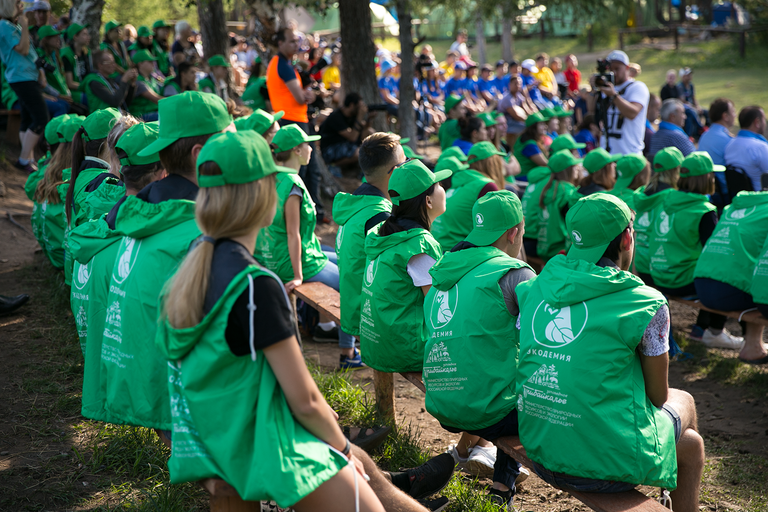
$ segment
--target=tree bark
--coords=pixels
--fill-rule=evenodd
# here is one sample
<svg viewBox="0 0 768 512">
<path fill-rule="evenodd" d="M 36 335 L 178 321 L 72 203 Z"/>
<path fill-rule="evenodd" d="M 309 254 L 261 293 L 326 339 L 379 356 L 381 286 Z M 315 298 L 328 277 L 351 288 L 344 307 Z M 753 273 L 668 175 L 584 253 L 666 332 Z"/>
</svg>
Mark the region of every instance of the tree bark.
<svg viewBox="0 0 768 512">
<path fill-rule="evenodd" d="M 513 18 L 503 18 L 502 39 L 502 58 L 509 63 L 514 57 L 514 44 L 512 32 L 513 26 Z"/>
<path fill-rule="evenodd" d="M 97 50 L 102 40 L 101 35 L 101 20 L 103 9 L 105 4 L 105 0 L 73 0 L 73 5 L 71 13 L 71 21 L 88 27 L 87 29 L 90 33 L 91 37 L 90 46 L 91 50 Z"/>
<path fill-rule="evenodd" d="M 411 14 L 410 0 L 397 0 L 397 12 L 400 32 L 399 36 L 401 47 L 401 75 L 399 88 L 400 100 L 398 112 L 398 118 L 400 126 L 400 136 L 404 138 L 410 138 L 409 144 L 414 150 L 417 145 L 417 131 L 415 115 L 413 105 L 415 94 L 413 81 L 414 75 L 414 65 L 413 61 L 414 47 L 411 31 Z"/>
<path fill-rule="evenodd" d="M 204 57 L 206 60 L 215 55 L 224 55 L 228 60 L 229 50 L 229 39 L 226 24 L 226 19 L 222 0 L 197 0 L 197 7 L 204 53 Z"/>
<path fill-rule="evenodd" d="M 476 28 L 476 43 L 478 55 L 475 60 L 477 60 L 482 65 L 488 62 L 486 52 L 486 42 L 483 16 L 480 10 L 478 9 L 475 22 Z"/>
<path fill-rule="evenodd" d="M 341 73 L 343 86 L 346 93 L 357 92 L 367 104 L 379 104 L 383 102 L 380 96 L 376 79 L 374 59 L 376 52 L 373 40 L 371 24 L 371 13 L 368 2 L 362 2 L 358 0 L 339 0 L 340 33 L 343 44 Z M 377 130 L 386 131 L 386 116 L 378 113 L 374 119 L 374 126 Z"/>
</svg>

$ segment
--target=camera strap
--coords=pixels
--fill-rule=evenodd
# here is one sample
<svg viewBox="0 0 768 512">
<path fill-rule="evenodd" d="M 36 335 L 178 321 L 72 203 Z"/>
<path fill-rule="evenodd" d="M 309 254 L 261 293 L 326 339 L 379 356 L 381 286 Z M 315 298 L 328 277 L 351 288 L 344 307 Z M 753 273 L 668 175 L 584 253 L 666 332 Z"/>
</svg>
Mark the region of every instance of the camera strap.
<svg viewBox="0 0 768 512">
<path fill-rule="evenodd" d="M 622 129 L 625 118 L 618 109 L 619 108 L 612 104 L 608 108 L 615 108 L 617 113 L 618 113 L 618 117 L 614 126 L 613 129 L 618 131 L 611 131 L 606 128 L 606 137 L 608 138 L 621 139 L 623 134 L 619 131 Z M 620 90 L 616 90 L 617 94 L 623 97 L 630 87 L 637 82 L 633 81 L 628 81 L 624 87 Z"/>
</svg>

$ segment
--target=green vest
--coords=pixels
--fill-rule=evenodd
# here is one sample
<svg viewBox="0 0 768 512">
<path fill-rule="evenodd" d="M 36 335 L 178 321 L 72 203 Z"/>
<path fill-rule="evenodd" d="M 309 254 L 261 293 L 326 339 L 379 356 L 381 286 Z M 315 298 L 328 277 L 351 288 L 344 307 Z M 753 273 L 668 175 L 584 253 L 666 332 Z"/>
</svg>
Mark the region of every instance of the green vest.
<svg viewBox="0 0 768 512">
<path fill-rule="evenodd" d="M 168 463 L 172 483 L 192 482 L 207 478 L 221 478 L 234 487 L 242 498 L 249 501 L 274 500 L 281 507 L 290 507 L 308 495 L 335 475 L 347 464 L 347 459 L 310 433 L 295 419 L 269 363 L 260 349 L 249 356 L 234 356 L 223 336 L 231 309 L 239 296 L 251 286 L 249 278 L 268 275 L 278 277 L 256 266 L 251 266 L 241 272 L 231 281 L 223 295 L 198 325 L 184 329 L 173 329 L 166 320 L 160 322 L 156 339 L 157 350 L 168 360 L 166 378 L 172 404 L 173 426 L 172 453 Z"/>
<path fill-rule="evenodd" d="M 140 117 L 145 114 L 158 111 L 158 104 L 137 94 L 135 94 L 129 105 L 130 112 L 135 116 Z M 140 75 L 137 80 L 143 83 L 151 90 L 160 96 L 161 93 L 159 84 L 155 78 L 150 76 L 148 79 Z"/>
<path fill-rule="evenodd" d="M 551 258 L 563 250 L 568 250 L 570 246 L 570 238 L 567 234 L 565 219 L 561 212 L 565 206 L 571 207 L 582 197 L 575 186 L 568 182 L 555 180 L 546 192 L 544 200 L 544 208 L 539 210 L 537 244 L 537 255 L 545 261 Z M 538 207 L 541 192 L 538 197 L 534 196 L 534 202 Z M 544 192 L 544 185 L 540 189 Z"/>
<path fill-rule="evenodd" d="M 68 87 L 60 65 L 60 60 L 55 50 L 52 54 L 46 54 L 42 48 L 37 48 L 38 55 L 45 60 L 45 62 L 54 67 L 54 71 L 52 72 L 46 71 L 45 74 L 48 84 L 58 91 L 61 94 L 65 96 L 71 96 L 71 92 Z"/>
<path fill-rule="evenodd" d="M 461 135 L 457 119 L 449 119 L 442 123 L 438 132 L 438 137 L 440 144 L 441 152 L 452 146 L 455 140 L 459 139 Z"/>
<path fill-rule="evenodd" d="M 384 197 L 368 195 L 354 195 L 341 192 L 335 196 L 333 203 L 333 218 L 339 226 L 337 233 L 335 246 L 339 273 L 341 330 L 351 335 L 360 336 L 361 292 L 366 260 L 365 253 L 366 223 L 381 212 L 391 212 L 392 203 Z M 379 224 L 370 230 L 378 233 Z"/>
<path fill-rule="evenodd" d="M 93 92 L 90 85 L 95 82 L 99 82 L 110 90 L 115 88 L 107 82 L 99 73 L 91 73 L 86 76 L 81 87 L 85 92 L 88 103 L 88 108 L 90 113 L 96 112 L 98 110 L 110 108 L 111 106 L 97 97 Z"/>
<path fill-rule="evenodd" d="M 519 176 L 526 176 L 531 170 L 539 165 L 535 163 L 529 158 L 523 155 L 523 151 L 526 146 L 533 145 L 537 145 L 537 142 L 534 138 L 523 143 L 519 138 L 513 147 L 513 153 L 520 165 L 521 169 Z"/>
<path fill-rule="evenodd" d="M 254 110 L 259 109 L 266 110 L 266 100 L 261 93 L 261 89 L 266 88 L 266 76 L 262 76 L 249 81 L 249 83 L 241 98 L 245 106 L 246 106 Z"/>
<path fill-rule="evenodd" d="M 74 263 L 73 281 L 70 300 L 80 336 L 81 347 L 84 351 L 84 362 L 82 404 L 82 415 L 93 420 L 115 423 L 119 423 L 119 419 L 109 414 L 105 408 L 106 395 L 101 372 L 102 342 L 107 309 L 107 300 L 109 292 L 109 281 L 122 237 L 116 231 L 110 230 L 105 220 L 101 218 L 83 224 L 72 230 L 69 241 Z"/>
<path fill-rule="evenodd" d="M 450 251 L 455 245 L 464 240 L 473 228 L 472 209 L 481 190 L 489 183 L 494 181 L 477 171 L 468 169 L 454 174 L 452 181 L 452 187 L 446 193 L 446 211 L 434 221 L 431 228 L 433 235 L 439 242 L 444 252 Z"/>
<path fill-rule="evenodd" d="M 198 85 L 198 90 L 201 92 L 205 92 L 209 93 L 216 94 L 217 89 L 213 81 L 210 76 L 211 75 L 206 75 L 203 79 L 199 80 Z"/>
<path fill-rule="evenodd" d="M 764 241 L 768 235 L 768 192 L 750 192 L 742 191 L 735 197 L 732 204 L 726 207 L 712 235 L 705 245 L 697 262 L 693 278 L 707 278 L 725 282 L 747 293 L 753 292 L 753 275 Z"/>
<path fill-rule="evenodd" d="M 627 188 L 617 189 L 615 188 L 605 193 L 611 194 L 621 199 L 628 205 L 631 210 L 636 210 L 635 205 L 635 198 L 638 193 L 642 194 L 645 190 L 645 186 L 642 186 L 636 190 L 634 190 Z"/>
<path fill-rule="evenodd" d="M 49 204 L 47 200 L 38 205 L 37 212 L 39 216 L 34 223 L 38 225 L 39 242 L 44 253 L 54 267 L 61 269 L 65 267 L 65 248 L 64 244 L 66 220 L 65 211 L 65 200 L 68 186 L 68 182 L 58 186 L 60 202 L 56 204 Z"/>
<path fill-rule="evenodd" d="M 34 201 L 34 195 L 38 186 L 40 182 L 44 177 L 46 165 L 39 165 L 38 169 L 30 174 L 24 186 L 25 193 L 30 201 Z"/>
<path fill-rule="evenodd" d="M 162 48 L 158 42 L 153 39 L 152 53 L 157 59 L 156 63 L 159 70 L 166 78 L 171 75 L 170 61 L 169 57 L 169 53 Z"/>
<path fill-rule="evenodd" d="M 636 273 L 650 274 L 650 242 L 652 226 L 663 207 L 664 199 L 673 189 L 669 188 L 651 195 L 646 195 L 644 190 L 639 190 L 635 192 L 634 199 L 636 218 L 634 224 L 634 228 L 636 236 L 635 245 L 634 265 Z"/>
<path fill-rule="evenodd" d="M 549 261 L 540 276 L 519 285 L 516 289 L 521 310 L 520 354 L 517 377 L 519 437 L 529 457 L 549 470 L 578 477 L 616 481 L 675 489 L 677 467 L 673 425 L 666 413 L 655 407 L 647 397 L 641 364 L 637 348 L 652 317 L 666 301 L 658 291 L 644 285 L 639 278 L 614 268 L 601 268 L 581 260 L 569 260 L 561 254 Z"/>
<path fill-rule="evenodd" d="M 515 382 L 519 345 L 519 332 L 516 326 L 517 317 L 512 316 L 507 309 L 498 281 L 510 270 L 529 267 L 524 263 L 507 255 L 495 247 L 475 247 L 445 254 L 430 270 L 434 284 L 424 300 L 424 314 L 429 337 L 424 351 L 423 376 L 426 391 L 425 404 L 428 412 L 443 424 L 468 431 L 482 429 L 496 424 L 516 407 L 517 401 Z"/>
<path fill-rule="evenodd" d="M 100 45 L 99 49 L 103 51 L 106 50 L 110 52 L 113 56 L 116 64 L 127 71 L 128 69 L 128 64 L 127 57 L 128 53 L 125 48 L 123 41 L 118 42 L 121 51 L 115 50 L 113 46 L 109 44 L 104 40 Z M 116 72 L 113 76 L 120 76 L 120 72 Z"/>
<path fill-rule="evenodd" d="M 195 222 L 195 202 L 186 200 L 168 200 L 153 205 L 131 195 L 119 208 L 115 230 L 123 234 L 111 272 L 101 354 L 101 372 L 105 387 L 105 410 L 114 417 L 118 423 L 170 430 L 172 425 L 167 380 L 167 363 L 153 342 L 157 328 L 158 302 L 162 288 L 177 268 L 188 251 L 190 243 L 201 234 Z"/>
<path fill-rule="evenodd" d="M 424 253 L 437 260 L 443 255 L 440 246 L 428 230 L 420 229 L 410 229 L 383 237 L 375 233 L 368 234 L 365 241 L 366 265 L 363 278 L 360 335 L 362 359 L 369 366 L 381 372 L 402 372 L 421 371 L 428 334 L 423 315 L 424 294 L 421 288 L 414 286 L 412 278 L 407 274 L 407 265 L 411 257 Z"/>
<path fill-rule="evenodd" d="M 278 200 L 276 214 L 271 225 L 261 230 L 258 234 L 254 257 L 270 270 L 278 275 L 284 283 L 294 279 L 294 274 L 287 242 L 287 234 L 284 211 L 285 204 L 294 186 L 299 187 L 303 193 L 301 197 L 300 216 L 300 230 L 302 245 L 302 273 L 305 281 L 315 276 L 324 268 L 328 261 L 314 232 L 316 224 L 316 217 L 315 206 L 301 178 L 297 174 L 277 173 L 276 183 Z"/>
<path fill-rule="evenodd" d="M 521 200 L 523 213 L 525 221 L 525 229 L 524 238 L 538 239 L 539 221 L 541 209 L 538 202 L 540 196 L 540 192 L 548 181 L 551 172 L 545 171 L 528 174 L 528 182 Z"/>
<path fill-rule="evenodd" d="M 699 224 L 703 215 L 716 209 L 704 195 L 678 191 L 674 191 L 666 196 L 663 206 L 651 228 L 649 249 L 650 259 L 650 272 L 655 284 L 666 288 L 679 288 L 693 283 L 694 271 L 702 249 L 699 233 Z"/>
<path fill-rule="evenodd" d="M 60 55 L 61 59 L 68 62 L 73 69 L 73 80 L 80 84 L 77 92 L 87 92 L 83 82 L 87 75 L 79 75 L 78 70 L 78 62 L 82 57 L 75 54 L 71 45 L 68 45 L 60 50 Z M 85 58 L 91 59 L 90 49 L 86 48 L 86 54 Z"/>
<path fill-rule="evenodd" d="M 181 94 L 181 87 L 178 81 L 174 77 L 173 79 L 169 79 L 164 82 L 163 92 L 163 96 L 168 97 L 172 95 L 165 96 L 166 90 L 169 86 L 176 92 L 173 94 Z"/>
<path fill-rule="evenodd" d="M 754 302 L 758 304 L 768 304 L 768 238 L 767 236 L 759 254 L 753 273 L 751 288 L 751 292 Z"/>
</svg>

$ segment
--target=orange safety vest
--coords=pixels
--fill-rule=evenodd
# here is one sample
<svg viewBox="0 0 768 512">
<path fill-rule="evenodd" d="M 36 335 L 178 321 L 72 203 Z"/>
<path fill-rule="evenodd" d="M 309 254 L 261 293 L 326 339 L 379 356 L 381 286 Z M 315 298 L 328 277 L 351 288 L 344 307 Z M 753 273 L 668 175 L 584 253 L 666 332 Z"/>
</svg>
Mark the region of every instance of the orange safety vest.
<svg viewBox="0 0 768 512">
<path fill-rule="evenodd" d="M 289 89 L 286 83 L 282 80 L 278 74 L 278 62 L 279 56 L 275 55 L 270 61 L 267 71 L 267 87 L 270 101 L 272 105 L 273 111 L 284 111 L 283 119 L 298 122 L 308 122 L 307 105 L 298 103 Z M 296 79 L 301 83 L 298 71 L 294 70 L 296 75 Z"/>
</svg>

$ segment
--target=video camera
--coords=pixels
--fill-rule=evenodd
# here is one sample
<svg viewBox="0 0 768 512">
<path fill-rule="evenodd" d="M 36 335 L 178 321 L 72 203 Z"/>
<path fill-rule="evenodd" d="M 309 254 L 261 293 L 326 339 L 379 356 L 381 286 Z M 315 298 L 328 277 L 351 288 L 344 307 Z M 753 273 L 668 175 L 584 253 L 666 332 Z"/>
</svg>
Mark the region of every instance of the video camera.
<svg viewBox="0 0 768 512">
<path fill-rule="evenodd" d="M 47 62 L 43 57 L 39 57 L 35 62 L 36 67 L 43 70 L 45 72 L 49 73 L 53 73 L 57 70 L 53 65 Z"/>
<path fill-rule="evenodd" d="M 615 84 L 614 73 L 611 71 L 609 71 L 610 65 L 609 61 L 602 59 L 597 59 L 597 73 L 593 75 L 594 81 L 596 87 L 603 87 L 607 85 L 607 83 Z"/>
</svg>

